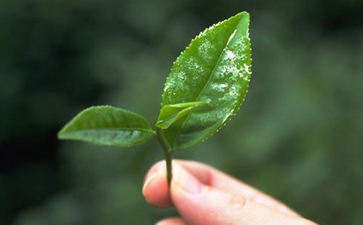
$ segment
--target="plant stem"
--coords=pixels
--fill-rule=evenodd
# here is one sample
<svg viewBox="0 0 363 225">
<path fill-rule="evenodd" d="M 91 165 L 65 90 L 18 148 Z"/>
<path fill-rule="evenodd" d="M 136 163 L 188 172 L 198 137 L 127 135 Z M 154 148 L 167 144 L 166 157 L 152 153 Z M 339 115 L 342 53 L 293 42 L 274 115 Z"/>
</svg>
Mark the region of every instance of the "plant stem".
<svg viewBox="0 0 363 225">
<path fill-rule="evenodd" d="M 170 186 L 172 178 L 172 152 L 170 148 L 163 138 L 161 134 L 161 130 L 157 128 L 157 135 L 156 137 L 158 141 L 162 148 L 166 162 L 167 176 L 168 187 L 169 186 Z"/>
<path fill-rule="evenodd" d="M 164 151 L 164 153 L 166 161 L 167 174 L 167 178 L 168 186 L 170 186 L 172 178 L 172 153 L 171 151 L 169 152 Z"/>
</svg>

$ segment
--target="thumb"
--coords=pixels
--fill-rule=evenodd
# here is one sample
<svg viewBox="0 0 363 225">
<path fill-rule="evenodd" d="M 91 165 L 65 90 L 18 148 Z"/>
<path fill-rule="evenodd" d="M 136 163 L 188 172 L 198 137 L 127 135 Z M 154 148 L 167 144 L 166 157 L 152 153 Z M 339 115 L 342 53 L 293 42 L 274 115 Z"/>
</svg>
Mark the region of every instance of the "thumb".
<svg viewBox="0 0 363 225">
<path fill-rule="evenodd" d="M 170 193 L 171 200 L 185 222 L 191 225 L 227 225 L 245 225 L 249 224 L 260 225 L 286 224 L 297 225 L 313 225 L 314 223 L 299 217 L 292 216 L 282 213 L 275 209 L 263 206 L 251 200 L 245 198 L 241 196 L 237 196 L 203 184 L 198 179 L 193 176 L 180 165 L 177 163 L 173 163 L 173 180 L 171 184 Z"/>
</svg>

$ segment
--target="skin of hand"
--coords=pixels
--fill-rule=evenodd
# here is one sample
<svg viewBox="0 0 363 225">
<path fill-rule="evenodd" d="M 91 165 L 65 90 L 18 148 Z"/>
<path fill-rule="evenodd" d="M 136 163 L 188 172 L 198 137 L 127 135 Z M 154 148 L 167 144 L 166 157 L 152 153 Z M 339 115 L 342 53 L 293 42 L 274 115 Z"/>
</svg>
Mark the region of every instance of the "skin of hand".
<svg viewBox="0 0 363 225">
<path fill-rule="evenodd" d="M 167 207 L 172 206 L 176 208 L 181 217 L 171 218 L 167 218 L 157 223 L 157 225 L 318 225 L 315 223 L 303 218 L 282 203 L 244 183 L 207 165 L 191 161 L 173 160 L 173 178 L 170 187 L 167 184 L 165 161 L 162 161 L 154 165 L 148 172 L 145 178 L 143 189 L 143 194 L 147 202 L 157 207 Z"/>
</svg>

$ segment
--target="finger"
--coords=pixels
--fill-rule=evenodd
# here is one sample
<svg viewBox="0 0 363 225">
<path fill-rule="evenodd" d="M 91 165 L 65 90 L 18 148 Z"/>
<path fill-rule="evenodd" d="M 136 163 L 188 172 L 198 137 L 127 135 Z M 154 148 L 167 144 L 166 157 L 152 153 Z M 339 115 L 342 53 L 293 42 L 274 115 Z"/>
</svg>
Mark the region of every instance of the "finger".
<svg viewBox="0 0 363 225">
<path fill-rule="evenodd" d="M 206 185 L 202 183 L 181 166 L 175 162 L 173 171 L 174 175 L 170 190 L 170 195 L 173 203 L 185 222 L 192 225 L 223 225 L 227 224 L 234 225 L 247 225 L 251 224 L 258 225 L 288 224 L 301 225 L 311 225 L 312 223 L 299 217 L 292 216 L 282 213 L 275 209 L 267 207 L 241 196 L 235 196 L 229 193 Z"/>
<path fill-rule="evenodd" d="M 166 207 L 171 205 L 171 202 L 169 192 L 169 188 L 167 182 L 166 173 L 166 169 L 165 161 L 161 161 L 157 163 L 150 169 L 145 178 L 142 192 L 147 202 L 151 204 L 152 205 L 159 207 Z"/>
<path fill-rule="evenodd" d="M 282 203 L 277 200 L 254 188 L 247 184 L 209 166 L 198 162 L 181 160 L 176 160 L 176 162 L 180 163 L 186 170 L 194 176 L 205 185 L 224 191 L 236 196 L 240 196 L 256 202 L 268 207 L 274 208 L 284 213 L 296 216 L 300 216 L 298 214 Z"/>
<path fill-rule="evenodd" d="M 155 225 L 188 225 L 180 218 L 177 217 L 173 218 L 168 218 L 160 221 Z"/>
<path fill-rule="evenodd" d="M 211 167 L 201 163 L 191 161 L 177 160 L 173 161 L 182 165 L 188 172 L 194 176 L 205 185 L 227 192 L 235 196 L 239 196 L 259 203 L 268 207 L 274 208 L 284 213 L 296 216 L 299 215 L 283 204 L 269 196 L 240 181 Z M 146 181 L 144 184 L 143 193 L 147 201 L 154 206 L 163 207 L 170 206 L 171 204 L 166 178 L 165 161 L 161 161 L 153 166 L 149 171 L 145 179 Z"/>
</svg>

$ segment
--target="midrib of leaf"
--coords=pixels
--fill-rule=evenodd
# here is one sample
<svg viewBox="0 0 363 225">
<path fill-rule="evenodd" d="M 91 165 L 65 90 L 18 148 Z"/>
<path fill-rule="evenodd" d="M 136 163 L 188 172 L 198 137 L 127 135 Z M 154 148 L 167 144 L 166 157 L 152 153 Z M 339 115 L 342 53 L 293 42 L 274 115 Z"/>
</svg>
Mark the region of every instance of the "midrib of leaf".
<svg viewBox="0 0 363 225">
<path fill-rule="evenodd" d="M 236 25 L 233 31 L 225 45 L 222 50 L 218 58 L 217 62 L 213 68 L 213 69 L 211 72 L 207 82 L 205 84 L 195 101 L 199 101 L 199 100 L 207 86 L 209 85 L 217 67 L 220 63 L 222 55 L 225 49 L 231 41 L 234 38 L 230 38 L 236 31 L 238 26 L 241 22 L 241 19 Z M 184 120 L 182 125 L 177 134 L 176 137 L 179 136 L 184 126 L 189 119 L 191 114 L 191 112 L 189 112 L 186 116 L 185 120 Z M 172 145 L 173 147 L 175 144 L 176 138 L 175 140 L 174 138 Z"/>
<path fill-rule="evenodd" d="M 92 129 L 86 129 L 70 131 L 66 132 L 68 133 L 75 133 L 87 131 L 98 131 L 102 130 L 113 131 L 142 131 L 150 133 L 154 135 L 155 135 L 155 132 L 151 130 L 143 128 L 94 128 Z"/>
<path fill-rule="evenodd" d="M 97 128 L 93 129 L 85 129 L 81 131 L 71 131 L 67 133 L 70 134 L 82 133 L 82 131 L 96 131 L 100 130 L 107 131 L 144 131 L 154 136 L 156 136 L 156 135 L 155 131 L 146 129 L 144 128 L 106 128 L 108 129 L 100 128 Z M 120 145 L 116 145 L 111 143 L 112 142 L 107 142 L 107 143 L 115 146 L 119 146 L 128 147 L 143 143 L 147 140 L 139 139 L 141 140 L 136 141 L 133 143 L 126 144 L 124 143 Z M 65 139 L 89 141 L 91 140 L 87 140 L 83 137 L 78 138 L 74 139 L 72 136 L 68 137 L 67 136 L 63 138 Z M 98 143 L 92 142 L 93 144 L 100 145 L 104 145 L 104 143 Z"/>
</svg>

